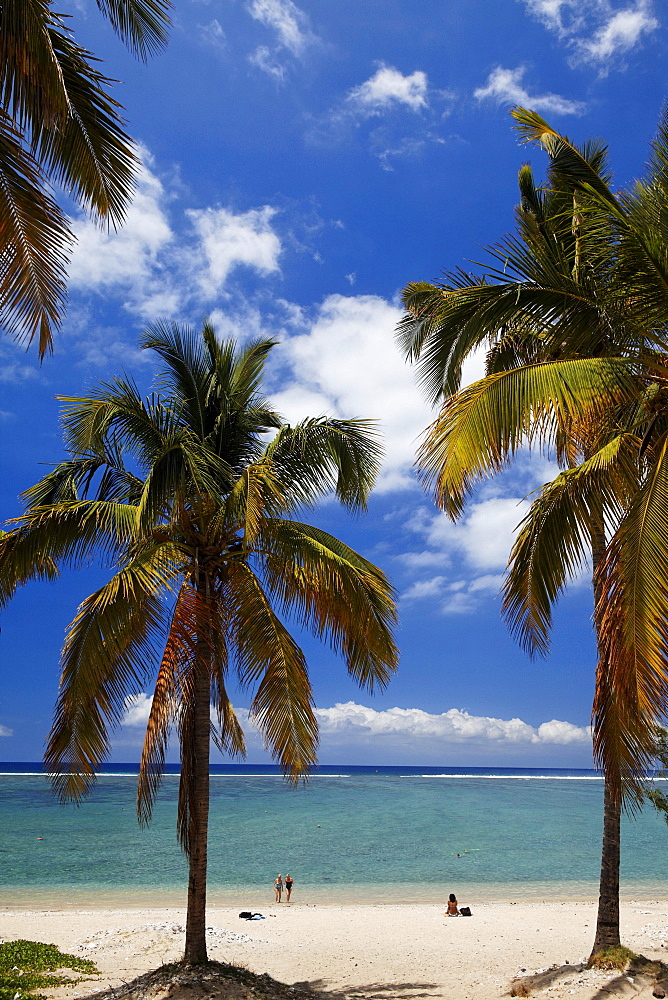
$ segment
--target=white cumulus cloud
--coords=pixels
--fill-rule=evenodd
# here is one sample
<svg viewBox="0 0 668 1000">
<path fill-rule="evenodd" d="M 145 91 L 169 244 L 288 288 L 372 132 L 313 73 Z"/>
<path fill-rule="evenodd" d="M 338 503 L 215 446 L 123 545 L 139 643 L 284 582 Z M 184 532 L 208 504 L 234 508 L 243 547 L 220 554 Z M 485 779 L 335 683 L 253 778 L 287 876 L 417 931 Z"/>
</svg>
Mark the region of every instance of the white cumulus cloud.
<svg viewBox="0 0 668 1000">
<path fill-rule="evenodd" d="M 13 734 L 13 730 L 8 727 L 4 725 L 0 724 L 0 737 L 11 737 Z"/>
<path fill-rule="evenodd" d="M 276 406 L 293 423 L 305 417 L 326 413 L 337 417 L 378 419 L 388 452 L 379 488 L 385 490 L 404 487 L 410 482 L 410 471 L 414 459 L 416 438 L 430 420 L 430 411 L 421 398 L 410 366 L 406 364 L 394 342 L 393 333 L 403 311 L 382 298 L 370 295 L 348 296 L 337 294 L 326 297 L 311 321 L 303 320 L 306 330 L 286 339 L 281 354 L 286 356 L 292 369 L 292 378 L 282 392 L 271 394 Z"/>
<path fill-rule="evenodd" d="M 408 737 L 412 741 L 437 739 L 446 743 L 477 742 L 521 744 L 588 744 L 591 739 L 590 729 L 555 720 L 534 727 L 518 718 L 506 720 L 498 718 L 472 715 L 466 711 L 454 708 L 440 714 L 432 714 L 419 709 L 391 708 L 379 711 L 353 702 L 335 704 L 332 708 L 318 709 L 317 714 L 323 738 L 343 735 L 350 739 L 379 740 L 389 737 Z"/>
<path fill-rule="evenodd" d="M 103 292 L 113 289 L 124 289 L 133 307 L 142 313 L 147 297 L 157 294 L 155 270 L 161 257 L 172 242 L 173 234 L 166 210 L 167 197 L 163 184 L 151 168 L 152 160 L 147 151 L 142 149 L 142 166 L 137 183 L 137 189 L 123 225 L 118 231 L 108 231 L 97 226 L 87 219 L 79 218 L 72 226 L 77 242 L 68 270 L 70 287 L 77 290 Z"/>
<path fill-rule="evenodd" d="M 500 570 L 505 568 L 518 525 L 529 508 L 529 502 L 520 498 L 508 497 L 493 497 L 469 505 L 465 516 L 458 522 L 454 523 L 445 515 L 424 507 L 418 508 L 406 523 L 406 528 L 421 537 L 427 546 L 425 551 L 409 554 L 404 558 L 409 564 L 424 565 L 443 563 L 450 565 L 454 555 L 463 556 L 468 566 L 475 570 Z"/>
<path fill-rule="evenodd" d="M 152 703 L 152 696 L 145 693 L 141 693 L 136 695 L 125 698 L 125 713 L 121 725 L 135 727 L 145 727 L 148 721 Z"/>
<path fill-rule="evenodd" d="M 201 287 L 206 294 L 212 296 L 221 290 L 232 270 L 240 266 L 250 267 L 262 274 L 280 271 L 278 261 L 282 249 L 280 239 L 271 226 L 271 221 L 276 213 L 276 209 L 266 206 L 236 214 L 227 208 L 209 208 L 201 210 L 191 210 L 187 213 L 197 234 L 206 266 L 199 279 Z"/>
<path fill-rule="evenodd" d="M 534 727 L 519 718 L 505 719 L 487 716 L 478 716 L 460 708 L 452 708 L 442 713 L 432 713 L 416 708 L 393 707 L 379 710 L 350 701 L 315 710 L 320 730 L 321 756 L 340 756 L 358 752 L 379 762 L 392 756 L 408 764 L 412 760 L 432 760 L 461 751 L 471 759 L 478 754 L 507 758 L 521 754 L 523 760 L 533 750 L 548 750 L 552 747 L 570 748 L 575 751 L 588 751 L 591 745 L 591 729 L 586 726 L 578 726 L 566 721 L 551 720 Z M 133 734 L 131 730 L 146 726 L 152 698 L 145 693 L 126 700 L 126 713 L 123 723 L 130 731 L 120 735 L 119 745 L 136 745 L 144 733 Z M 245 733 L 250 754 L 255 754 L 262 749 L 262 737 L 250 718 L 248 709 L 237 707 L 236 712 Z"/>
<path fill-rule="evenodd" d="M 479 101 L 491 100 L 499 104 L 529 106 L 532 110 L 558 114 L 581 114 L 585 107 L 582 102 L 570 100 L 554 93 L 532 94 L 525 88 L 522 82 L 526 69 L 523 65 L 513 69 L 497 66 L 490 73 L 485 85 L 474 91 L 474 97 Z"/>
<path fill-rule="evenodd" d="M 69 287 L 82 292 L 121 296 L 127 310 L 143 320 L 164 316 L 179 316 L 188 308 L 203 310 L 218 297 L 234 270 L 240 267 L 250 268 L 261 275 L 278 272 L 282 243 L 271 222 L 278 211 L 269 205 L 238 211 L 228 207 L 210 207 L 184 212 L 190 228 L 176 240 L 175 231 L 181 227 L 173 218 L 174 185 L 166 187 L 154 171 L 150 154 L 143 149 L 143 163 L 136 192 L 123 227 L 116 232 L 102 230 L 87 219 L 79 218 L 73 225 L 77 243 L 69 269 Z"/>
<path fill-rule="evenodd" d="M 415 112 L 427 107 L 428 82 L 426 74 L 418 69 L 410 75 L 404 75 L 394 67 L 381 64 L 375 74 L 359 86 L 348 92 L 347 101 L 359 110 L 368 114 L 376 114 L 383 110 L 402 105 Z"/>
</svg>

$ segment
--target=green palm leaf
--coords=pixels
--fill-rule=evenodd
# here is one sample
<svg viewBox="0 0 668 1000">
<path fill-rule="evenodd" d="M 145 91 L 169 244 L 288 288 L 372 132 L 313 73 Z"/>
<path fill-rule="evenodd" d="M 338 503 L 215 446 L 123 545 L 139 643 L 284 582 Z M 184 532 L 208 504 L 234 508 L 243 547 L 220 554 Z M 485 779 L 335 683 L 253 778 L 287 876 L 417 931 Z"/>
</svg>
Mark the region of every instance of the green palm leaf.
<svg viewBox="0 0 668 1000">
<path fill-rule="evenodd" d="M 313 699 L 304 654 L 274 612 L 257 578 L 248 567 L 241 563 L 235 565 L 230 575 L 229 599 L 230 631 L 234 639 L 239 675 L 243 684 L 253 686 L 255 691 L 251 707 L 251 715 L 263 734 L 268 747 L 287 775 L 295 779 L 307 772 L 316 760 L 317 724 L 313 711 Z"/>
<path fill-rule="evenodd" d="M 87 791 L 94 780 L 97 767 L 106 757 L 109 749 L 108 723 L 117 725 L 122 721 L 128 697 L 139 692 L 146 676 L 150 674 L 164 629 L 164 609 L 159 594 L 171 581 L 170 568 L 161 551 L 145 555 L 118 572 L 111 581 L 84 601 L 68 631 L 63 649 L 61 685 L 54 721 L 45 753 L 45 764 L 51 772 L 54 789 L 61 800 L 79 800 Z"/>
<path fill-rule="evenodd" d="M 386 686 L 397 667 L 398 651 L 391 637 L 397 622 L 393 588 L 380 570 L 342 542 L 320 529 L 298 522 L 273 518 L 264 523 L 258 540 L 269 591 L 277 599 L 284 613 L 296 615 L 301 625 L 307 627 L 319 638 L 328 642 L 333 650 L 343 656 L 352 677 L 362 686 L 372 690 Z"/>
<path fill-rule="evenodd" d="M 67 220 L 48 190 L 44 173 L 37 160 L 23 148 L 21 135 L 4 111 L 0 111 L 0 219 L 2 235 L 0 239 L 0 321 L 6 330 L 20 341 L 30 343 L 37 337 L 40 358 L 52 349 L 53 333 L 59 326 L 65 306 L 66 294 L 64 275 L 73 240 Z"/>
<path fill-rule="evenodd" d="M 448 400 L 428 432 L 418 453 L 418 464 L 423 482 L 433 488 L 437 502 L 450 516 L 456 517 L 461 512 L 464 500 L 475 482 L 504 468 L 518 450 L 536 442 L 543 447 L 554 442 L 559 428 L 570 423 L 586 424 L 607 415 L 636 389 L 632 365 L 623 359 L 605 358 L 594 359 L 582 358 L 551 363 L 546 362 L 492 375 L 471 385 Z"/>
<path fill-rule="evenodd" d="M 590 526 L 593 510 L 601 506 L 608 524 L 616 523 L 638 485 L 638 469 L 636 461 L 638 440 L 634 435 L 624 435 L 611 440 L 598 452 L 575 468 L 562 471 L 552 482 L 542 487 L 521 525 L 509 559 L 509 571 L 504 584 L 504 598 L 502 611 L 511 632 L 530 655 L 547 653 L 552 622 L 552 608 L 567 584 L 587 567 L 591 557 L 592 541 Z"/>
</svg>

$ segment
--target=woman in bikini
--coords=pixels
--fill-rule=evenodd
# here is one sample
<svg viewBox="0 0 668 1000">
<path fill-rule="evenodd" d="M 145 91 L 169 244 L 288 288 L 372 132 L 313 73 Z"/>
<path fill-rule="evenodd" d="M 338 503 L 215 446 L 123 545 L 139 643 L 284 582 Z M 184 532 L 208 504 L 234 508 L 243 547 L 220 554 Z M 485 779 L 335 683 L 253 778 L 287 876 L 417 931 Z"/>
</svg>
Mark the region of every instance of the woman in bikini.
<svg viewBox="0 0 668 1000">
<path fill-rule="evenodd" d="M 445 915 L 449 917 L 452 916 L 459 916 L 458 903 L 455 895 L 451 893 L 447 904 L 447 909 Z"/>
<path fill-rule="evenodd" d="M 274 884 L 275 894 L 275 902 L 281 902 L 281 899 L 283 887 L 283 883 L 281 874 L 279 874 L 276 879 Z"/>
</svg>

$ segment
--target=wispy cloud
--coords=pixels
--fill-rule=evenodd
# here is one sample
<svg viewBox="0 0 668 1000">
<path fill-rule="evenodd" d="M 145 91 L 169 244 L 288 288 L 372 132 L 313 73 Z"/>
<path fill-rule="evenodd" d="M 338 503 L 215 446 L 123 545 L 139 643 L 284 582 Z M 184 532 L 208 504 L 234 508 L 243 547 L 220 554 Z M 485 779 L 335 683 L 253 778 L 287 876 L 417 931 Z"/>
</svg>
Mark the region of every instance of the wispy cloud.
<svg viewBox="0 0 668 1000">
<path fill-rule="evenodd" d="M 441 123 L 450 113 L 455 100 L 455 93 L 431 87 L 426 72 L 417 69 L 406 75 L 393 66 L 379 62 L 374 73 L 360 84 L 353 86 L 323 115 L 312 119 L 306 135 L 307 140 L 315 144 L 328 146 L 349 144 L 363 136 L 367 138 L 369 149 L 378 158 L 384 170 L 393 170 L 392 160 L 420 157 L 431 146 L 448 142 L 440 133 Z M 372 126 L 368 131 L 363 130 L 365 122 Z"/>
<path fill-rule="evenodd" d="M 285 65 L 276 58 L 276 54 L 267 46 L 261 45 L 249 57 L 250 63 L 255 66 L 263 72 L 272 77 L 278 82 L 284 82 L 286 71 Z"/>
<path fill-rule="evenodd" d="M 619 5 L 606 0 L 522 0 L 529 13 L 557 35 L 570 51 L 572 63 L 589 62 L 597 65 L 600 71 L 607 72 L 611 67 L 624 68 L 623 57 L 642 44 L 644 40 L 660 27 L 652 0 L 638 0 L 634 3 Z"/>
<path fill-rule="evenodd" d="M 469 505 L 463 518 L 455 524 L 445 515 L 423 506 L 416 509 L 404 523 L 404 532 L 415 537 L 418 541 L 396 556 L 399 563 L 413 579 L 401 595 L 402 602 L 427 601 L 444 615 L 460 615 L 472 613 L 478 609 L 483 598 L 498 596 L 504 580 L 503 574 L 518 527 L 529 506 L 528 501 L 516 497 L 496 496 L 481 499 Z"/>
<path fill-rule="evenodd" d="M 276 32 L 280 46 L 286 49 L 296 56 L 301 55 L 307 46 L 317 41 L 317 37 L 311 32 L 307 15 L 290 0 L 251 0 L 247 9 L 253 18 Z"/>
<path fill-rule="evenodd" d="M 0 724 L 0 737 L 11 737 L 13 734 L 13 730 L 8 727 L 4 725 Z"/>
<path fill-rule="evenodd" d="M 584 112 L 585 106 L 582 102 L 571 100 L 554 93 L 530 93 L 523 85 L 522 81 L 527 67 L 520 66 L 513 69 L 497 66 L 490 74 L 484 86 L 474 90 L 474 97 L 479 101 L 492 101 L 502 105 L 521 105 L 535 110 L 564 115 L 579 114 Z"/>
<path fill-rule="evenodd" d="M 653 16 L 649 4 L 640 2 L 635 7 L 618 11 L 605 23 L 599 28 L 589 40 L 579 40 L 579 50 L 582 55 L 592 61 L 609 63 L 612 58 L 618 55 L 627 53 L 639 44 L 644 35 L 650 34 L 659 27 L 659 21 Z"/>
<path fill-rule="evenodd" d="M 222 52 L 227 49 L 227 38 L 225 32 L 220 23 L 217 19 L 214 19 L 206 25 L 199 25 L 199 31 L 201 40 L 207 45 Z"/>
<path fill-rule="evenodd" d="M 277 44 L 273 47 L 263 44 L 258 46 L 249 57 L 251 63 L 278 81 L 284 81 L 286 70 L 284 57 L 287 53 L 291 57 L 301 60 L 308 48 L 319 43 L 320 39 L 312 32 L 307 15 L 290 0 L 250 0 L 247 9 L 252 18 L 275 33 Z"/>
</svg>

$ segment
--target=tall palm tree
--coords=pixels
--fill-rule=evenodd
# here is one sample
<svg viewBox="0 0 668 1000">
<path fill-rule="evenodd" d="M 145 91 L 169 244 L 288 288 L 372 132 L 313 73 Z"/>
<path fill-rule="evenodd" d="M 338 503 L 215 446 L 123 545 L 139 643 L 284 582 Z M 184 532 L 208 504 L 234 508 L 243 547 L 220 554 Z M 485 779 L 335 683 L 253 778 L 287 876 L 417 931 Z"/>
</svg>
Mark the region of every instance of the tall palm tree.
<svg viewBox="0 0 668 1000">
<path fill-rule="evenodd" d="M 289 614 L 344 657 L 349 673 L 365 688 L 385 687 L 398 662 L 392 632 L 396 619 L 392 589 L 382 571 L 327 532 L 296 519 L 295 515 L 332 490 L 348 510 L 363 510 L 378 468 L 380 450 L 374 429 L 364 420 L 309 419 L 290 428 L 261 395 L 262 372 L 273 343 L 265 339 L 238 350 L 232 342 L 219 343 L 210 324 L 200 334 L 174 324 L 156 324 L 143 336 L 142 347 L 155 351 L 165 364 L 153 395 L 143 400 L 132 382 L 123 378 L 104 385 L 86 399 L 65 399 L 64 428 L 69 457 L 26 492 L 26 512 L 0 542 L 0 597 L 8 599 L 16 586 L 33 577 L 53 578 L 61 564 L 75 564 L 96 552 L 117 568 L 111 580 L 82 603 L 63 644 L 60 690 L 45 760 L 61 800 L 79 800 L 91 786 L 97 767 L 109 752 L 109 725 L 122 721 L 127 697 L 155 683 L 140 766 L 137 804 L 139 820 L 147 823 L 162 771 L 171 727 L 177 728 L 182 763 L 178 805 L 178 836 L 190 863 L 185 960 L 206 961 L 205 921 L 210 737 L 223 752 L 244 753 L 244 738 L 227 690 L 231 670 L 251 694 L 250 715 L 285 774 L 295 780 L 315 762 L 318 729 L 305 657 L 280 617 Z"/>
<path fill-rule="evenodd" d="M 37 337 L 40 358 L 52 348 L 53 332 L 63 319 L 66 297 L 66 268 L 73 240 L 69 220 L 57 202 L 52 186 L 58 186 L 102 225 L 120 225 L 132 195 L 138 162 L 134 145 L 125 132 L 121 106 L 108 93 L 112 82 L 95 67 L 95 56 L 76 43 L 66 17 L 56 14 L 49 0 L 0 0 L 0 287 L 0 323 L 7 332 L 29 343 Z M 142 58 L 165 44 L 170 0 L 98 0 L 98 6 L 127 45 Z"/>
<path fill-rule="evenodd" d="M 407 286 L 403 295 L 408 312 L 399 330 L 407 355 L 418 364 L 420 377 L 441 410 L 425 439 L 418 460 L 439 504 L 451 517 L 458 517 L 473 483 L 503 468 L 517 450 L 530 444 L 553 447 L 565 472 L 536 499 L 511 556 L 503 606 L 510 625 L 530 653 L 547 651 L 551 605 L 572 573 L 589 557 L 593 562 L 599 656 L 595 710 L 595 751 L 605 773 L 604 835 L 598 920 L 593 952 L 619 942 L 619 830 L 622 790 L 638 793 L 637 776 L 650 751 L 652 720 L 628 685 L 620 685 L 603 624 L 606 556 L 606 528 L 617 522 L 641 480 L 637 432 L 648 414 L 637 404 L 644 387 L 629 362 L 646 353 L 652 339 L 634 311 L 627 281 L 620 279 L 618 242 L 603 195 L 609 191 L 604 147 L 589 142 L 581 151 L 562 138 L 561 157 L 552 156 L 546 191 L 537 191 L 529 167 L 520 170 L 519 234 L 491 249 L 493 265 L 481 279 L 459 272 L 437 285 L 422 283 Z M 461 365 L 468 352 L 487 345 L 487 378 L 459 391 Z M 520 127 L 537 129 L 537 116 L 517 108 Z M 627 426 L 620 435 L 621 414 Z M 567 157 L 571 171 L 561 168 Z"/>
</svg>

